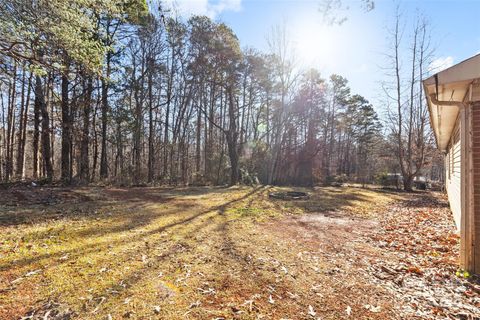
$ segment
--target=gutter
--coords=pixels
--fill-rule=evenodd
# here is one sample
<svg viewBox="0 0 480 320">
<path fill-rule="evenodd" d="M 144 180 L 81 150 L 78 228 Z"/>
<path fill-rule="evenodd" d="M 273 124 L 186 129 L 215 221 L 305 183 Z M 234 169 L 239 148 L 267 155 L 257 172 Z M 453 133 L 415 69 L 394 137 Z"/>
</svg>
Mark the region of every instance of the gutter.
<svg viewBox="0 0 480 320">
<path fill-rule="evenodd" d="M 438 100 L 438 74 L 436 74 L 434 75 L 435 83 L 435 91 L 437 91 L 433 94 L 430 94 L 430 98 L 432 102 L 436 105 L 451 106 L 457 106 L 461 108 L 463 108 L 467 105 L 462 101 L 442 101 Z M 453 96 L 453 91 L 452 94 Z"/>
<path fill-rule="evenodd" d="M 441 126 L 441 117 L 438 109 L 441 106 L 450 106 L 459 108 L 459 111 L 468 107 L 469 103 L 472 99 L 472 86 L 477 80 L 470 81 L 469 87 L 466 91 L 465 95 L 461 101 L 454 101 L 452 100 L 448 101 L 438 100 L 439 90 L 439 72 L 428 79 L 423 81 L 423 85 L 426 97 L 427 103 L 430 113 L 430 122 L 434 130 L 433 122 L 433 107 L 437 107 L 437 122 L 438 130 L 440 130 Z M 439 142 L 440 131 L 435 131 L 434 137 L 438 148 Z M 435 85 L 435 92 L 430 94 L 428 92 L 427 85 Z M 442 149 L 440 150 L 446 153 L 446 150 Z M 429 82 L 429 84 L 426 83 Z"/>
<path fill-rule="evenodd" d="M 466 106 L 466 104 L 464 102 L 460 101 L 441 101 L 437 100 L 436 94 L 430 94 L 430 98 L 433 104 L 440 106 L 440 105 L 445 106 L 457 106 L 461 108 L 467 107 Z"/>
<path fill-rule="evenodd" d="M 466 108 L 466 104 L 464 102 L 460 101 L 441 101 L 437 100 L 436 94 L 431 94 L 430 97 L 431 100 L 433 104 L 434 104 L 438 107 L 439 106 L 455 106 L 459 108 L 460 109 L 459 111 Z M 439 131 L 440 129 L 440 121 L 441 123 L 440 116 L 440 115 L 437 111 L 438 117 L 438 121 Z M 441 150 L 445 155 L 447 151 L 445 150 Z M 438 146 L 438 142 L 437 140 L 437 144 Z"/>
<path fill-rule="evenodd" d="M 438 100 L 436 94 L 430 94 L 430 99 L 432 103 L 438 107 L 439 106 L 455 106 L 459 108 L 460 110 L 465 109 L 467 105 L 464 102 L 460 101 L 442 101 Z M 439 130 L 440 130 L 441 122 L 440 115 L 437 111 L 438 121 L 437 119 L 438 123 Z M 445 154 L 446 154 L 446 150 L 440 150 Z M 437 146 L 438 144 L 438 139 L 437 141 Z"/>
</svg>

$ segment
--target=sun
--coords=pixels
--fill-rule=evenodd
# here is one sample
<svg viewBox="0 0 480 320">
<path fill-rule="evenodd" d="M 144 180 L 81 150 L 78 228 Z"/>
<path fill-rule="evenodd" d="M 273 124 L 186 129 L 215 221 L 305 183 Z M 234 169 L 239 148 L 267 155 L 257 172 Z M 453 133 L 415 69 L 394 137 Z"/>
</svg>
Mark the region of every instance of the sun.
<svg viewBox="0 0 480 320">
<path fill-rule="evenodd" d="M 307 66 L 329 64 L 334 57 L 333 54 L 333 46 L 335 45 L 332 32 L 328 26 L 324 26 L 319 23 L 302 23 L 295 30 L 293 41 L 295 48 L 296 55 L 300 63 Z"/>
</svg>

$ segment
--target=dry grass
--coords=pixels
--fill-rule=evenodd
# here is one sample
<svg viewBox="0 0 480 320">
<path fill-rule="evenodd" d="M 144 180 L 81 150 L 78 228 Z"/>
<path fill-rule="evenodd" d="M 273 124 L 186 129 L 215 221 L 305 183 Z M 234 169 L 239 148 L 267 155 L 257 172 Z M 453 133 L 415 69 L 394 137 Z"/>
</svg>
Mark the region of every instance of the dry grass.
<svg viewBox="0 0 480 320">
<path fill-rule="evenodd" d="M 287 232 L 269 232 L 265 225 L 286 215 L 335 210 L 369 218 L 396 197 L 384 192 L 354 188 L 320 188 L 308 191 L 313 195 L 309 200 L 290 202 L 268 199 L 268 193 L 273 189 L 266 187 L 253 188 L 236 187 L 227 189 L 209 188 L 164 189 L 158 188 L 110 189 L 97 188 L 68 190 L 40 189 L 13 191 L 0 200 L 0 319 L 17 318 L 30 312 L 44 313 L 54 302 L 57 308 L 54 312 L 75 315 L 82 319 L 99 319 L 128 317 L 143 319 L 201 319 L 230 318 L 247 319 L 314 318 L 309 312 L 309 305 L 325 319 L 334 319 L 344 312 L 346 296 L 336 305 L 325 305 L 323 297 L 335 288 L 329 284 L 341 279 L 328 273 L 339 267 L 330 261 L 316 257 L 313 251 L 290 239 Z M 361 290 L 375 294 L 381 291 L 363 286 Z M 320 294 L 315 287 L 325 282 L 326 286 Z M 21 200 L 15 207 L 15 197 Z M 370 314 L 366 318 L 378 315 Z"/>
</svg>

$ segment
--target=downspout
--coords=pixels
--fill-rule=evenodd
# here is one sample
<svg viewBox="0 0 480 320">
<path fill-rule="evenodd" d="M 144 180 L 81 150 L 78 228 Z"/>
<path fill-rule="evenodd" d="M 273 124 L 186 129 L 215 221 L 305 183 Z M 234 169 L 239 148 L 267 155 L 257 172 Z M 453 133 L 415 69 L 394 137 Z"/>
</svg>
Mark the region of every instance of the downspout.
<svg viewBox="0 0 480 320">
<path fill-rule="evenodd" d="M 466 106 L 464 102 L 462 101 L 442 101 L 438 100 L 438 74 L 436 74 L 434 75 L 435 83 L 435 92 L 434 94 L 430 94 L 430 98 L 432 102 L 433 103 L 438 106 L 440 105 L 447 106 L 456 106 L 460 107 L 460 109 L 464 108 Z"/>
<path fill-rule="evenodd" d="M 454 101 L 452 100 L 448 101 L 444 101 L 438 100 L 438 74 L 434 75 L 435 81 L 435 93 L 430 94 L 430 98 L 431 102 L 437 106 L 455 106 L 459 107 L 459 111 L 461 112 L 463 108 L 464 109 L 466 108 L 466 104 L 462 101 Z M 440 114 L 438 112 L 438 122 L 440 128 Z M 446 154 L 446 150 L 443 150 L 443 153 Z"/>
<path fill-rule="evenodd" d="M 429 96 L 432 103 L 438 107 L 439 106 L 455 106 L 459 107 L 460 111 L 466 107 L 466 104 L 462 101 L 451 101 L 453 100 L 448 101 L 444 101 L 438 100 L 438 91 L 439 93 L 438 86 L 438 74 L 434 74 L 435 84 L 435 93 L 430 94 Z M 440 129 L 440 122 L 441 122 L 440 118 L 440 114 L 438 113 L 437 116 L 438 118 L 437 121 Z M 442 150 L 444 155 L 448 152 L 446 150 Z"/>
<path fill-rule="evenodd" d="M 458 107 L 460 112 L 463 110 L 461 109 L 466 109 L 466 105 L 464 102 L 460 101 L 441 101 L 437 99 L 438 94 L 437 94 L 433 93 L 435 94 L 430 94 L 430 96 L 431 102 L 437 106 L 456 106 Z M 447 150 L 441 150 L 444 152 L 441 152 L 445 155 L 447 154 Z M 438 123 L 440 124 L 440 119 L 438 119 Z M 435 77 L 436 83 L 437 81 L 437 77 Z M 438 118 L 440 118 L 440 116 L 438 113 Z"/>
</svg>

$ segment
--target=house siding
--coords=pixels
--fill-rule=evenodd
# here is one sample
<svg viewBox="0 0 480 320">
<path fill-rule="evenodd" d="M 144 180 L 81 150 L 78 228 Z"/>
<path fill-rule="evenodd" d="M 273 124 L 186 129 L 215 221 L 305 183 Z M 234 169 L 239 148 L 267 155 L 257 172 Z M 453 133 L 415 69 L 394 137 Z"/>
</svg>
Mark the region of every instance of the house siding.
<svg viewBox="0 0 480 320">
<path fill-rule="evenodd" d="M 450 205 L 454 218 L 457 229 L 460 230 L 461 224 L 462 207 L 461 202 L 461 152 L 460 125 L 460 121 L 458 118 L 450 140 L 449 146 L 445 158 L 445 166 L 446 188 L 448 195 Z"/>
</svg>

